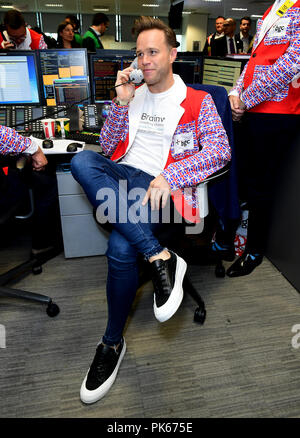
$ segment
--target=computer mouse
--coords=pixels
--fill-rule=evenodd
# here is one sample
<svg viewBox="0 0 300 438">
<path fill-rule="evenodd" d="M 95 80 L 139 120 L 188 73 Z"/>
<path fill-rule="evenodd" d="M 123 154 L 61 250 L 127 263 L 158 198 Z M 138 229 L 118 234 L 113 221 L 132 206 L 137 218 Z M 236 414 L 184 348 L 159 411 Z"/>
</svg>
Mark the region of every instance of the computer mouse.
<svg viewBox="0 0 300 438">
<path fill-rule="evenodd" d="M 81 148 L 84 146 L 80 143 L 73 142 L 75 143 L 70 143 L 67 147 L 67 152 L 76 152 L 77 150 L 77 148 Z"/>
<path fill-rule="evenodd" d="M 42 146 L 44 148 L 53 148 L 53 141 L 49 139 L 45 139 L 44 141 L 43 139 Z"/>
</svg>

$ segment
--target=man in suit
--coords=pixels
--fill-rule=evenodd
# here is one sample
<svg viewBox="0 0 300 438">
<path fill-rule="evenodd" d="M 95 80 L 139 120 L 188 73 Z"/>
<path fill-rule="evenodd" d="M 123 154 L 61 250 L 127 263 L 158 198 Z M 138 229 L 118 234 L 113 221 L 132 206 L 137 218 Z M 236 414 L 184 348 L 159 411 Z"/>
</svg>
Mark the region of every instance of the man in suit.
<svg viewBox="0 0 300 438">
<path fill-rule="evenodd" d="M 82 47 L 86 48 L 90 52 L 94 52 L 98 49 L 104 49 L 103 45 L 99 37 L 104 34 L 107 29 L 109 25 L 109 20 L 106 14 L 100 13 L 96 13 L 93 18 L 92 24 L 84 35 L 82 39 Z"/>
<path fill-rule="evenodd" d="M 243 48 L 242 43 L 235 38 L 236 22 L 233 18 L 228 18 L 224 21 L 223 26 L 224 36 L 216 40 L 214 45 L 212 48 L 212 56 L 224 57 L 228 54 L 234 54 L 241 53 Z"/>
<path fill-rule="evenodd" d="M 243 45 L 242 53 L 251 53 L 252 48 L 253 36 L 249 34 L 252 21 L 250 17 L 243 17 L 240 21 L 240 32 L 236 35 L 236 39 L 237 41 L 241 41 L 242 47 Z"/>
<path fill-rule="evenodd" d="M 224 36 L 223 29 L 223 24 L 226 18 L 222 16 L 218 16 L 215 22 L 216 32 L 208 36 L 203 50 L 204 55 L 211 56 L 212 47 L 214 46 L 216 40 Z"/>
</svg>

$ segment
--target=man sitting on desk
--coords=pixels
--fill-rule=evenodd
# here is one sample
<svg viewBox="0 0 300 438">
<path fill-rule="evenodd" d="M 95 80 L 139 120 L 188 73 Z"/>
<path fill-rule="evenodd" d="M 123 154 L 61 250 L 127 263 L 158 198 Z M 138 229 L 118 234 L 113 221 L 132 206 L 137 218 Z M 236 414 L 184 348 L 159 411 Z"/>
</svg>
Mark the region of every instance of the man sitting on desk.
<svg viewBox="0 0 300 438">
<path fill-rule="evenodd" d="M 32 245 L 32 256 L 39 259 L 42 263 L 59 254 L 62 250 L 62 240 L 58 199 L 57 183 L 55 172 L 49 169 L 47 165 L 48 161 L 41 149 L 35 143 L 33 139 L 21 136 L 13 129 L 0 125 L 0 155 L 6 155 L 11 154 L 16 155 L 21 153 L 30 155 L 33 171 L 27 176 L 26 180 L 21 177 L 20 173 L 9 169 L 6 177 L 4 177 L 2 169 L 0 169 L 5 180 L 6 191 L 0 193 L 0 208 L 1 212 L 5 212 L 13 206 L 18 203 L 24 193 L 28 192 L 28 186 L 32 188 L 33 192 L 34 203 Z"/>
<path fill-rule="evenodd" d="M 230 149 L 227 136 L 210 94 L 187 88 L 180 77 L 172 74 L 172 64 L 177 56 L 175 32 L 160 20 L 149 17 L 141 17 L 136 23 L 138 67 L 143 71 L 145 84 L 137 89 L 128 79 L 133 67 L 118 72 L 116 83 L 117 98 L 112 103 L 111 110 L 101 131 L 100 144 L 104 152 L 110 159 L 91 151 L 84 151 L 74 157 L 71 163 L 71 171 L 76 180 L 81 184 L 93 206 L 99 210 L 103 209 L 101 190 L 110 192 L 107 218 L 114 228 L 109 239 L 107 254 L 108 261 L 107 297 L 108 301 L 108 322 L 105 333 L 97 349 L 94 360 L 82 384 L 80 394 L 82 402 L 93 403 L 103 397 L 113 384 L 126 349 L 123 330 L 138 287 L 138 254 L 142 255 L 150 264 L 154 286 L 154 314 L 160 322 L 166 321 L 177 311 L 183 296 L 182 284 L 186 268 L 186 262 L 173 252 L 162 246 L 155 236 L 164 225 L 168 230 L 171 225 L 151 221 L 151 209 L 161 211 L 165 206 L 170 194 L 174 195 L 179 192 L 178 200 L 180 205 L 189 203 L 196 207 L 195 191 L 183 194 L 185 187 L 194 187 L 208 176 L 224 166 L 230 159 Z M 139 201 L 133 201 L 131 195 L 138 192 Z M 184 208 L 184 214 L 192 209 Z"/>
</svg>

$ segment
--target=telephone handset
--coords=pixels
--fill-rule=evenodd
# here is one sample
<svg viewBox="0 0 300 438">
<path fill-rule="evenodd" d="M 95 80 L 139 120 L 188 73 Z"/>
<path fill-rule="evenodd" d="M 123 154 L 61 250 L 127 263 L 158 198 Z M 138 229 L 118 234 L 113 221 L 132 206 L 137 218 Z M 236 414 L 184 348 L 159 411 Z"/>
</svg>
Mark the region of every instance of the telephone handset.
<svg viewBox="0 0 300 438">
<path fill-rule="evenodd" d="M 138 85 L 142 84 L 144 80 L 143 73 L 141 69 L 138 69 L 138 61 L 137 56 L 131 64 L 130 67 L 132 67 L 134 70 L 130 73 L 129 77 L 131 82 L 137 85 Z"/>
<path fill-rule="evenodd" d="M 2 37 L 4 41 L 9 42 L 14 46 L 11 48 L 16 48 L 16 44 L 8 39 L 7 38 L 7 37 L 4 32 L 6 31 L 6 26 L 2 24 L 1 26 L 0 24 L 0 32 Z"/>
</svg>

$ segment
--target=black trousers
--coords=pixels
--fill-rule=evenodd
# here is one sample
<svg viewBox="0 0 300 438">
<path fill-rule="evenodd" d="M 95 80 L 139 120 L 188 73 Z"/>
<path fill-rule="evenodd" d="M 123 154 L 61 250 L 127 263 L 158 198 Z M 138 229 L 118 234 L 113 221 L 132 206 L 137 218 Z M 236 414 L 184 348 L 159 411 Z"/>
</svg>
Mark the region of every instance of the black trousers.
<svg viewBox="0 0 300 438">
<path fill-rule="evenodd" d="M 62 244 L 62 237 L 59 208 L 57 184 L 55 169 L 55 164 L 49 163 L 44 171 L 38 172 L 34 171 L 28 166 L 25 171 L 18 171 L 14 166 L 14 160 L 9 160 L 7 164 L 9 164 L 8 175 L 0 177 L 2 184 L 0 190 L 0 215 L 22 201 L 28 199 L 28 187 L 32 188 L 34 201 L 34 211 L 32 219 L 32 248 L 36 249 L 40 249 Z"/>
<path fill-rule="evenodd" d="M 293 140 L 300 130 L 300 115 L 293 115 L 250 113 L 246 113 L 241 122 L 235 124 L 237 162 L 239 179 L 240 198 L 248 202 L 249 209 L 248 234 L 246 250 L 251 253 L 265 254 L 268 240 L 268 232 L 272 218 L 273 209 L 276 203 L 276 194 L 284 177 L 287 165 L 292 154 L 295 143 Z"/>
</svg>

